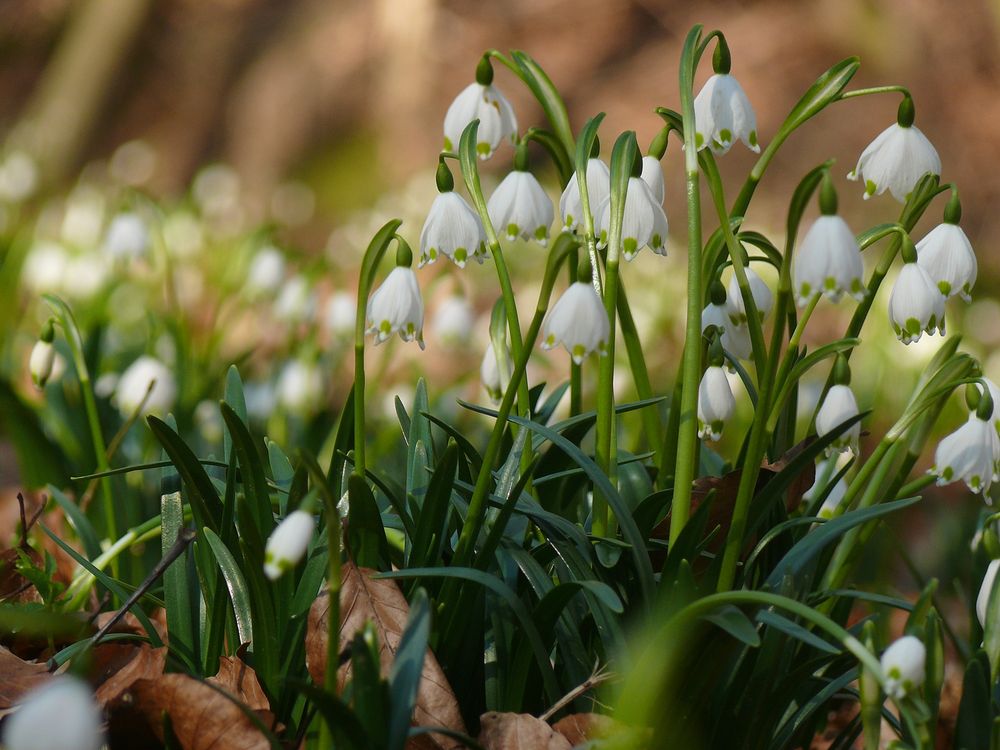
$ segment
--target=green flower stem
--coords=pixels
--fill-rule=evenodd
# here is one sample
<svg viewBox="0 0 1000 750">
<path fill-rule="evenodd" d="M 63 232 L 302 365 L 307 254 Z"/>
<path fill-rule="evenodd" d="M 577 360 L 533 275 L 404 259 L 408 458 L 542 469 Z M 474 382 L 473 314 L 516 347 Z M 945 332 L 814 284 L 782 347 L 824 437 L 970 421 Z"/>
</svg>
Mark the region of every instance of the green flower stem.
<svg viewBox="0 0 1000 750">
<path fill-rule="evenodd" d="M 651 400 L 654 396 L 641 342 L 625 291 L 624 281 L 619 275 L 619 289 L 617 301 L 617 312 L 621 331 L 639 400 Z M 650 449 L 654 451 L 653 464 L 658 467 L 661 462 L 661 454 L 663 447 L 661 420 L 658 406 L 650 406 L 642 409 L 641 414 L 645 436 Z"/>
<path fill-rule="evenodd" d="M 698 60 L 697 50 L 701 35 L 701 25 L 695 25 L 688 34 L 681 54 L 680 77 L 680 92 L 683 122 L 688 233 L 688 271 L 685 340 L 682 363 L 680 408 L 675 400 L 670 409 L 678 412 L 678 433 L 669 539 L 670 545 L 675 542 L 690 515 L 691 493 L 696 470 L 695 464 L 698 445 L 697 426 L 697 402 L 701 373 L 701 311 L 703 297 L 701 215 L 698 154 L 696 150 L 693 82 Z"/>
<path fill-rule="evenodd" d="M 399 218 L 388 221 L 375 235 L 364 253 L 359 280 L 355 327 L 355 346 L 354 395 L 354 473 L 364 478 L 366 466 L 365 445 L 366 441 L 365 406 L 365 336 L 367 317 L 367 303 L 378 267 L 391 241 L 402 222 Z"/>
<path fill-rule="evenodd" d="M 600 358 L 595 435 L 595 455 L 597 464 L 604 470 L 612 484 L 616 483 L 617 463 L 615 446 L 614 373 L 619 285 L 619 268 L 622 245 L 622 227 L 629 180 L 638 151 L 634 134 L 630 131 L 619 136 L 613 150 L 611 162 L 610 224 L 605 264 L 604 304 L 609 323 L 609 334 L 606 351 Z M 592 531 L 595 536 L 608 536 L 610 515 L 606 500 L 595 487 L 593 498 Z"/>
<path fill-rule="evenodd" d="M 582 410 L 582 365 L 578 364 L 570 357 L 570 392 L 569 413 L 570 417 L 580 414 Z M 579 251 L 575 250 L 569 253 L 567 265 L 568 284 L 571 285 L 577 281 L 577 269 L 579 262 Z"/>
<path fill-rule="evenodd" d="M 452 566 L 467 566 L 471 560 L 473 549 L 486 515 L 493 466 L 499 454 L 508 417 L 514 404 L 515 394 L 524 378 L 527 363 L 545 316 L 559 267 L 570 251 L 577 246 L 577 240 L 563 233 L 555 242 L 549 256 L 535 312 L 529 327 L 525 345 L 516 357 L 510 383 L 504 393 L 493 428 L 483 458 L 452 560 Z"/>
<path fill-rule="evenodd" d="M 883 86 L 872 87 L 843 92 L 838 96 L 836 100 L 844 100 L 866 96 L 887 93 L 899 93 L 906 97 L 910 97 L 910 92 L 906 87 L 899 85 L 887 85 Z"/>
<path fill-rule="evenodd" d="M 515 361 L 519 361 L 524 347 L 515 298 L 500 241 L 488 213 L 487 205 L 481 186 L 475 147 L 479 121 L 475 120 L 463 131 L 460 149 L 462 174 L 467 188 L 482 222 L 487 238 L 487 243 L 494 261 L 504 303 L 510 337 L 511 352 Z M 522 378 L 517 384 L 518 400 L 518 414 L 526 419 L 530 416 L 530 398 L 527 380 Z M 526 445 L 522 460 L 530 462 L 530 445 Z"/>
<path fill-rule="evenodd" d="M 43 298 L 52 310 L 64 331 L 71 353 L 79 382 L 96 461 L 98 472 L 107 472 L 110 468 L 107 453 L 107 449 L 101 426 L 92 384 L 83 348 L 82 337 L 72 311 L 60 297 L 46 294 Z M 105 520 L 105 531 L 109 539 L 115 539 L 118 535 L 114 500 L 109 476 L 103 476 L 100 481 L 103 513 Z M 117 558 L 112 558 L 112 576 L 117 577 Z"/>
<path fill-rule="evenodd" d="M 937 482 L 937 476 L 926 474 L 900 487 L 894 494 L 892 499 L 902 499 L 914 496 Z M 906 462 L 910 462 L 912 454 L 908 454 L 906 458 Z M 912 456 L 912 462 L 914 463 L 920 456 Z"/>
</svg>

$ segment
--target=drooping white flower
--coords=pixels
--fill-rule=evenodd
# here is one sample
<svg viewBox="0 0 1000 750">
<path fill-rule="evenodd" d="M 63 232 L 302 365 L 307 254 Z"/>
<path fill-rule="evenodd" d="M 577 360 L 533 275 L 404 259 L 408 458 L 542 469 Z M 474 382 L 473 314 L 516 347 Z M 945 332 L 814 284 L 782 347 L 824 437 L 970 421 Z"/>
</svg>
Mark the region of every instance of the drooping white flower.
<svg viewBox="0 0 1000 750">
<path fill-rule="evenodd" d="M 474 312 L 465 297 L 458 295 L 450 295 L 439 304 L 434 313 L 431 323 L 431 327 L 437 339 L 450 348 L 456 348 L 468 342 L 474 321 Z"/>
<path fill-rule="evenodd" d="M 495 403 L 500 403 L 512 375 L 512 364 L 508 352 L 504 352 L 503 362 L 497 354 L 491 341 L 484 354 L 480 369 L 480 375 L 482 383 L 490 398 Z"/>
<path fill-rule="evenodd" d="M 261 296 L 273 294 L 281 285 L 284 278 L 286 264 L 284 255 L 278 248 L 271 246 L 265 246 L 256 253 L 250 263 L 244 287 L 245 291 L 252 296 Z"/>
<path fill-rule="evenodd" d="M 959 225 L 946 222 L 937 226 L 916 244 L 917 262 L 937 285 L 945 297 L 960 295 L 965 301 L 971 301 L 971 289 L 977 279 L 978 265 L 974 251 L 966 235 Z"/>
<path fill-rule="evenodd" d="M 0 166 L 0 201 L 7 203 L 19 203 L 32 195 L 38 184 L 38 169 L 33 159 L 26 153 L 22 151 L 13 151 L 5 156 Z"/>
<path fill-rule="evenodd" d="M 367 333 L 375 334 L 377 344 L 381 343 L 397 332 L 404 341 L 416 340 L 423 350 L 424 344 L 422 335 L 423 323 L 423 303 L 416 276 L 410 267 L 403 266 L 395 266 L 380 287 L 372 293 L 367 306 Z"/>
<path fill-rule="evenodd" d="M 479 216 L 460 195 L 452 191 L 438 193 L 431 207 L 421 233 L 419 266 L 434 262 L 441 253 L 445 255 L 462 269 L 470 257 L 481 263 L 486 253 L 485 233 Z"/>
<path fill-rule="evenodd" d="M 899 700 L 923 684 L 925 677 L 926 648 L 921 640 L 914 636 L 905 636 L 896 640 L 886 649 L 881 658 L 881 667 L 886 679 L 886 692 L 891 698 Z"/>
<path fill-rule="evenodd" d="M 742 360 L 749 360 L 753 351 L 748 324 L 733 325 L 731 322 L 724 330 L 721 340 L 722 348 L 735 359 Z"/>
<path fill-rule="evenodd" d="M 544 323 L 542 348 L 547 350 L 562 344 L 570 354 L 576 364 L 581 364 L 585 356 L 595 351 L 605 354 L 610 330 L 608 317 L 601 299 L 592 285 L 585 282 L 578 281 L 570 285 L 553 307 Z"/>
<path fill-rule="evenodd" d="M 699 384 L 697 412 L 699 437 L 716 441 L 720 439 L 725 424 L 732 416 L 735 409 L 735 400 L 725 370 L 719 366 L 708 366 Z"/>
<path fill-rule="evenodd" d="M 747 266 L 745 270 L 750 291 L 761 320 L 765 319 L 773 307 L 773 294 L 767 285 L 751 267 Z M 734 273 L 729 282 L 727 292 L 727 305 L 732 322 L 736 324 L 742 324 L 747 322 L 747 314 L 736 274 Z"/>
<path fill-rule="evenodd" d="M 109 226 L 103 242 L 104 251 L 114 259 L 123 260 L 135 259 L 144 256 L 149 246 L 149 232 L 144 219 L 138 214 L 134 212 L 123 212 L 114 217 Z"/>
<path fill-rule="evenodd" d="M 551 201 L 538 181 L 531 172 L 515 169 L 504 178 L 490 197 L 487 207 L 489 217 L 494 226 L 500 231 L 504 232 L 510 241 L 520 237 L 525 240 L 533 239 L 543 246 L 547 245 L 550 227 L 554 217 L 554 209 Z"/>
<path fill-rule="evenodd" d="M 889 299 L 889 315 L 892 326 L 899 339 L 906 345 L 918 341 L 924 332 L 932 335 L 937 331 L 943 336 L 945 332 L 944 308 L 945 298 L 938 287 L 923 268 L 917 262 L 909 262 L 904 264 L 894 285 Z"/>
<path fill-rule="evenodd" d="M 331 333 L 342 336 L 352 333 L 355 329 L 357 310 L 357 302 L 354 296 L 344 291 L 339 291 L 332 294 L 327 300 L 325 314 L 325 323 Z"/>
<path fill-rule="evenodd" d="M 162 416 L 172 408 L 177 396 L 177 384 L 171 370 L 159 360 L 146 354 L 136 360 L 122 373 L 115 390 L 115 399 L 122 416 L 129 417 L 142 406 L 141 415 L 155 414 Z"/>
<path fill-rule="evenodd" d="M 587 163 L 586 177 L 587 185 L 588 201 L 595 224 L 599 220 L 598 212 L 610 194 L 610 171 L 608 166 L 601 160 L 597 158 L 590 158 Z M 575 172 L 563 192 L 560 199 L 560 213 L 563 224 L 563 231 L 582 231 L 583 225 L 583 209 L 578 179 Z"/>
<path fill-rule="evenodd" d="M 511 138 L 517 133 L 517 121 L 511 105 L 504 95 L 492 84 L 486 85 L 474 82 L 460 92 L 448 109 L 444 122 L 444 150 L 455 151 L 459 148 L 462 133 L 472 120 L 479 119 L 476 149 L 480 159 L 488 159 L 505 138 Z"/>
<path fill-rule="evenodd" d="M 895 122 L 880 134 L 862 153 L 854 170 L 848 174 L 848 179 L 854 180 L 863 179 L 865 187 L 864 199 L 881 194 L 887 190 L 900 202 L 904 202 L 922 176 L 929 172 L 936 175 L 941 174 L 941 163 L 937 151 L 923 133 L 915 126 L 906 127 Z"/>
<path fill-rule="evenodd" d="M 302 510 L 296 510 L 289 514 L 273 531 L 267 541 L 265 548 L 264 573 L 271 581 L 275 580 L 293 568 L 304 556 L 312 539 L 315 523 L 312 514 Z"/>
<path fill-rule="evenodd" d="M 990 561 L 980 587 L 976 602 L 976 610 L 977 616 L 982 628 L 986 628 L 986 622 L 987 612 L 990 601 L 990 597 L 997 574 L 1000 569 L 1000 560 L 996 559 Z"/>
<path fill-rule="evenodd" d="M 640 177 L 647 184 L 654 199 L 657 203 L 662 204 L 665 198 L 665 191 L 663 170 L 660 160 L 651 155 L 647 155 L 642 158 L 641 172 Z"/>
<path fill-rule="evenodd" d="M 324 386 L 323 375 L 317 364 L 299 359 L 292 359 L 285 364 L 279 375 L 276 386 L 276 394 L 279 405 L 291 414 L 304 415 L 317 410 L 323 395 Z"/>
<path fill-rule="evenodd" d="M 645 181 L 638 177 L 630 177 L 628 184 L 622 221 L 621 252 L 626 261 L 632 260 L 641 249 L 648 246 L 655 254 L 666 255 L 666 243 L 668 227 L 668 221 L 662 206 L 655 199 Z M 595 216 L 596 222 L 595 228 L 602 243 L 607 243 L 611 227 L 611 203 L 610 194 Z"/>
<path fill-rule="evenodd" d="M 5 750 L 97 750 L 105 744 L 100 710 L 88 685 L 80 679 L 67 675 L 61 675 L 24 694 L 15 712 L 4 720 L 2 742 Z"/>
<path fill-rule="evenodd" d="M 39 339 L 33 347 L 29 359 L 29 371 L 35 385 L 41 389 L 51 377 L 56 354 L 53 342 Z"/>
<path fill-rule="evenodd" d="M 848 420 L 858 416 L 859 410 L 855 397 L 849 385 L 843 384 L 835 384 L 830 387 L 816 416 L 816 429 L 819 437 L 823 437 Z M 860 422 L 855 422 L 846 432 L 842 432 L 830 445 L 826 450 L 827 455 L 837 452 L 852 451 L 857 454 L 860 435 Z"/>
<path fill-rule="evenodd" d="M 964 480 L 971 491 L 986 494 L 993 482 L 998 480 L 997 465 L 1000 460 L 1000 439 L 991 419 L 983 420 L 974 412 L 969 415 L 967 422 L 940 441 L 935 452 L 935 461 L 929 472 L 938 476 L 938 485 Z"/>
<path fill-rule="evenodd" d="M 696 149 L 700 150 L 707 146 L 716 154 L 726 154 L 736 140 L 742 140 L 746 146 L 756 153 L 760 152 L 756 129 L 756 116 L 744 91 L 737 80 L 730 74 L 717 73 L 710 77 L 694 100 Z"/>
<path fill-rule="evenodd" d="M 805 236 L 794 263 L 794 291 L 799 305 L 806 305 L 813 294 L 822 293 L 835 303 L 846 293 L 860 301 L 865 297 L 865 289 L 862 278 L 864 270 L 859 247 L 847 223 L 839 215 L 822 215 L 814 222 Z"/>
</svg>

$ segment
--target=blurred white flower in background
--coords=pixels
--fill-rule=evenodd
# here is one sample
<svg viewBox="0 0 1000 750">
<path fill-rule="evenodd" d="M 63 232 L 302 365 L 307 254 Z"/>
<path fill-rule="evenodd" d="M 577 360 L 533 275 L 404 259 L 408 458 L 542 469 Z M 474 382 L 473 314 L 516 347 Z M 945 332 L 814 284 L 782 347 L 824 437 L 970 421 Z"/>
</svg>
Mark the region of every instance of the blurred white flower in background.
<svg viewBox="0 0 1000 750">
<path fill-rule="evenodd" d="M 0 165 L 0 201 L 8 203 L 18 203 L 30 197 L 35 192 L 38 182 L 38 171 L 34 160 L 26 153 L 22 151 L 12 151 L 6 155 Z"/>
<path fill-rule="evenodd" d="M 35 244 L 29 251 L 22 267 L 21 280 L 33 294 L 40 294 L 46 292 L 59 292 L 63 290 L 70 258 L 64 247 L 56 242 L 42 241 Z"/>
<path fill-rule="evenodd" d="M 300 416 L 316 412 L 321 404 L 324 388 L 323 375 L 318 364 L 300 359 L 292 359 L 285 364 L 280 373 L 276 387 L 277 404 L 292 414 Z"/>
<path fill-rule="evenodd" d="M 149 247 L 149 231 L 145 221 L 138 213 L 129 211 L 117 214 L 111 221 L 104 238 L 103 250 L 115 260 L 130 260 L 139 258 L 145 255 Z"/>
<path fill-rule="evenodd" d="M 177 396 L 177 385 L 172 372 L 159 360 L 147 355 L 140 357 L 123 372 L 117 384 L 115 398 L 118 407 L 123 416 L 129 417 L 142 406 L 141 415 L 155 414 L 162 417 L 172 408 Z"/>
<path fill-rule="evenodd" d="M 23 696 L 16 710 L 4 721 L 2 737 L 3 746 L 9 750 L 97 750 L 105 744 L 101 713 L 88 684 L 78 678 L 67 675 L 62 675 L 31 690 Z"/>
<path fill-rule="evenodd" d="M 261 248 L 252 258 L 243 289 L 252 297 L 275 293 L 281 285 L 284 278 L 286 263 L 284 255 L 278 248 L 269 245 Z"/>
<path fill-rule="evenodd" d="M 283 224 L 290 227 L 296 227 L 306 224 L 313 216 L 315 209 L 315 194 L 309 186 L 299 181 L 288 181 L 277 186 L 272 194 L 270 204 L 270 212 L 274 219 Z"/>
<path fill-rule="evenodd" d="M 145 184 L 153 177 L 157 163 L 157 154 L 155 149 L 146 142 L 138 139 L 125 142 L 116 149 L 110 158 L 108 167 L 111 177 L 119 182 L 132 187 L 137 187 Z"/>
<path fill-rule="evenodd" d="M 189 211 L 181 210 L 170 213 L 164 220 L 162 226 L 163 239 L 168 252 L 173 256 L 179 258 L 190 258 L 195 256 L 202 248 L 204 244 L 204 233 L 202 225 L 199 219 Z"/>
<path fill-rule="evenodd" d="M 224 433 L 224 423 L 221 413 L 219 403 L 210 399 L 205 399 L 198 403 L 194 411 L 194 419 L 198 429 L 205 441 L 213 444 L 221 441 Z"/>
<path fill-rule="evenodd" d="M 329 332 L 337 336 L 349 336 L 353 334 L 355 329 L 357 313 L 357 301 L 354 295 L 345 291 L 338 291 L 331 294 L 326 303 L 324 319 Z"/>
<path fill-rule="evenodd" d="M 431 327 L 434 335 L 446 348 L 457 348 L 468 342 L 474 322 L 474 313 L 469 303 L 463 296 L 451 295 L 443 300 L 437 307 L 432 318 Z"/>
<path fill-rule="evenodd" d="M 266 421 L 275 410 L 277 403 L 275 387 L 270 382 L 247 382 L 244 387 L 244 394 L 248 416 L 258 421 Z"/>
<path fill-rule="evenodd" d="M 103 194 L 97 187 L 90 185 L 79 185 L 69 196 L 66 203 L 60 232 L 62 240 L 72 245 L 85 248 L 96 247 L 100 241 L 104 226 L 106 200 Z"/>
<path fill-rule="evenodd" d="M 307 279 L 300 274 L 287 279 L 281 287 L 273 308 L 275 317 L 279 320 L 286 323 L 301 323 L 311 320 L 315 312 L 315 295 Z"/>
</svg>

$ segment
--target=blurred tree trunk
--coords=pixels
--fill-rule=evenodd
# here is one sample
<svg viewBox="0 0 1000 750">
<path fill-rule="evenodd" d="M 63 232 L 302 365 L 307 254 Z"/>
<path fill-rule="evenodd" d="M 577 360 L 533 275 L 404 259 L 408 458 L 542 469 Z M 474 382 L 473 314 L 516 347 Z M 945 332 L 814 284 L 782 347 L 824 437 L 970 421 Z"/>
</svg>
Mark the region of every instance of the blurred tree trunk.
<svg viewBox="0 0 1000 750">
<path fill-rule="evenodd" d="M 150 10 L 151 0 L 88 0 L 79 5 L 42 76 L 41 80 L 11 136 L 14 145 L 25 150 L 36 159 L 44 183 L 56 182 L 78 163 L 89 135 L 100 117 L 105 100 Z"/>
</svg>

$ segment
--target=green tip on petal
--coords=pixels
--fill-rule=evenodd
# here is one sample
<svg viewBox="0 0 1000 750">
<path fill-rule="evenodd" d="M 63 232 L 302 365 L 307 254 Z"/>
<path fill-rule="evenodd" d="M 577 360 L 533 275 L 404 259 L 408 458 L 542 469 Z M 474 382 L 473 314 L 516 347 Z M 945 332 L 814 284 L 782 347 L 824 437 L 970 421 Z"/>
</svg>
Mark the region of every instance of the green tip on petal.
<svg viewBox="0 0 1000 750">
<path fill-rule="evenodd" d="M 547 240 L 548 236 L 548 227 L 540 226 L 535 230 L 534 235 L 535 239 L 541 242 Z"/>
<path fill-rule="evenodd" d="M 509 223 L 506 228 L 506 231 L 509 238 L 512 239 L 516 238 L 520 233 L 520 227 L 515 223 Z"/>
<path fill-rule="evenodd" d="M 877 186 L 875 182 L 869 179 L 865 181 L 865 194 L 869 196 L 874 195 L 877 190 Z"/>
<path fill-rule="evenodd" d="M 636 238 L 625 238 L 623 241 L 623 251 L 626 257 L 633 257 L 638 251 L 638 244 Z"/>
<path fill-rule="evenodd" d="M 702 133 L 696 131 L 695 138 L 695 144 L 697 149 L 701 149 L 704 145 L 704 137 Z"/>
<path fill-rule="evenodd" d="M 755 148 L 759 146 L 757 132 L 754 130 L 749 133 L 748 140 L 751 146 Z"/>
<path fill-rule="evenodd" d="M 478 142 L 476 148 L 477 153 L 481 159 L 485 159 L 489 157 L 492 152 L 492 148 L 490 144 L 485 142 Z"/>
</svg>

